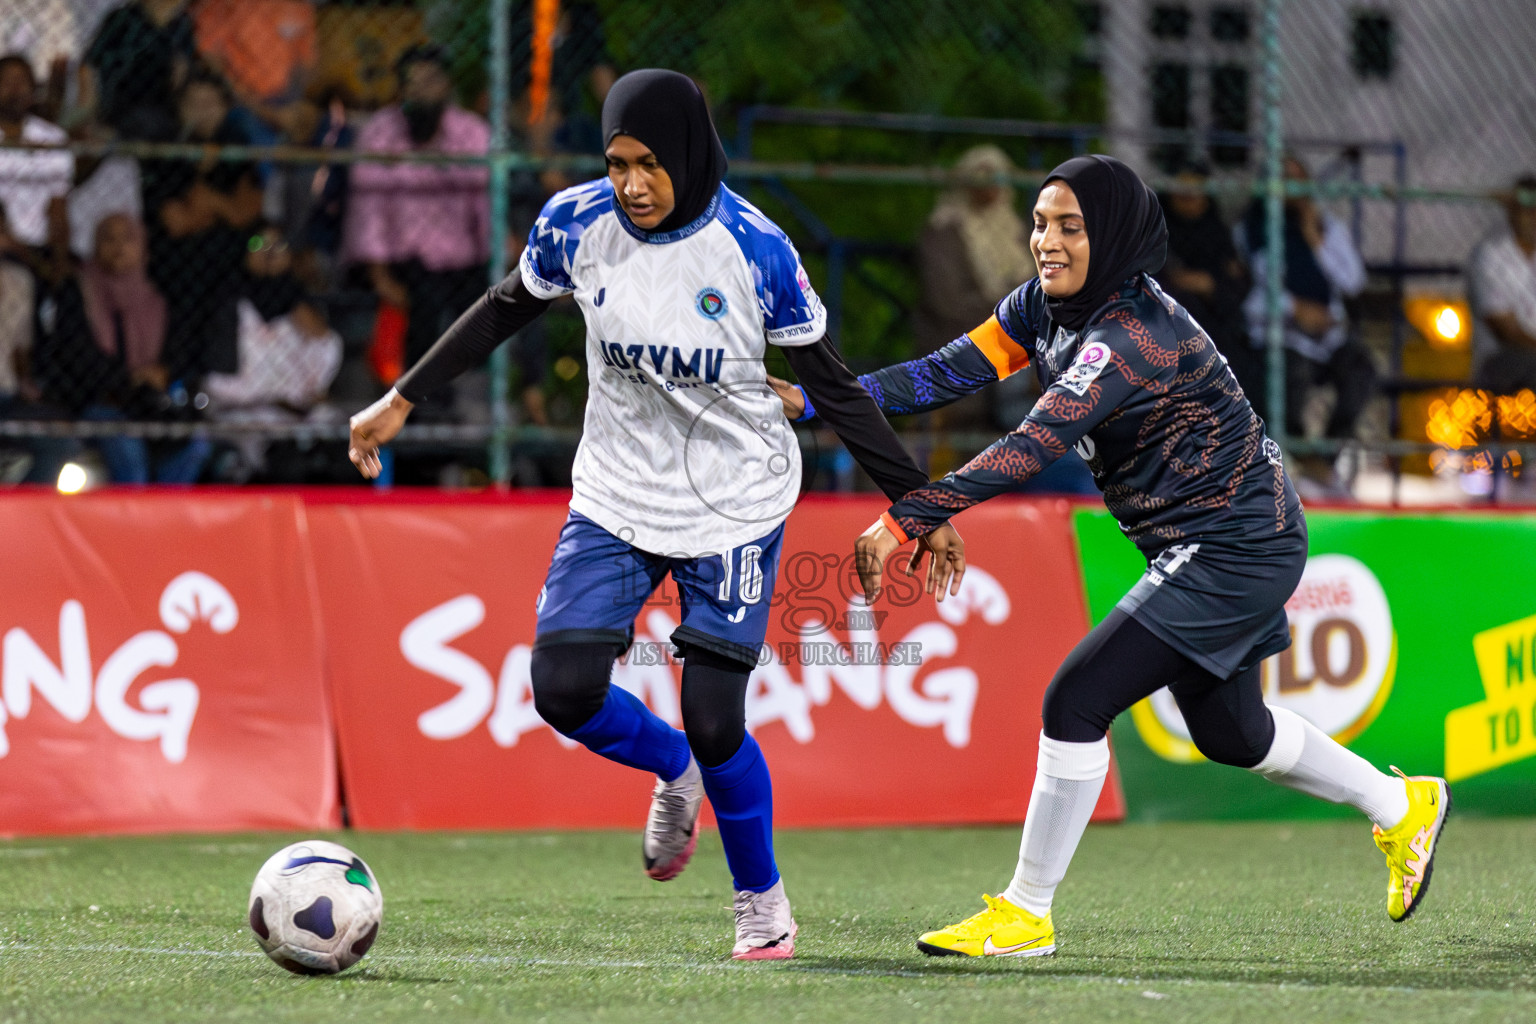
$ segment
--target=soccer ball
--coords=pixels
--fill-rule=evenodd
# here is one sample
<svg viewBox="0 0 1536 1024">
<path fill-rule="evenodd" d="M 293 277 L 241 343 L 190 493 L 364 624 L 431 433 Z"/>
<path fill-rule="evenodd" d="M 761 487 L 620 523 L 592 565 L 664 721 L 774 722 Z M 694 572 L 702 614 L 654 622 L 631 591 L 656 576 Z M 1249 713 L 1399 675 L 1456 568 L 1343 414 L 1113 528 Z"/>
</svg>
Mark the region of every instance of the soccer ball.
<svg viewBox="0 0 1536 1024">
<path fill-rule="evenodd" d="M 344 846 L 321 840 L 305 840 L 278 851 L 260 868 L 250 892 L 249 923 L 261 947 L 273 961 L 293 973 L 309 975 L 338 973 L 357 962 L 374 943 L 381 925 L 383 902 L 379 883 L 365 863 Z"/>
</svg>

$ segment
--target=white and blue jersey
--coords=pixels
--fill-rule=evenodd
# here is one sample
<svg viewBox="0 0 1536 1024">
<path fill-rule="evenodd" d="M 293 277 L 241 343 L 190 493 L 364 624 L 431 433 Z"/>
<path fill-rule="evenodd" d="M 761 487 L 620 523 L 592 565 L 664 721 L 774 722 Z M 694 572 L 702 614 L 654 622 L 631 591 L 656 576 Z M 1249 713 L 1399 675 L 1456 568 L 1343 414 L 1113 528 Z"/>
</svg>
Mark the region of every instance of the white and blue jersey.
<svg viewBox="0 0 1536 1024">
<path fill-rule="evenodd" d="M 766 216 L 723 184 L 701 217 L 672 233 L 645 233 L 635 228 L 617 206 L 612 184 L 605 178 L 567 189 L 547 201 L 530 235 L 519 266 L 526 289 L 544 299 L 573 295 L 586 321 L 589 386 L 583 436 L 574 462 L 572 509 L 623 541 L 654 554 L 690 558 L 730 551 L 771 533 L 788 516 L 801 487 L 799 445 L 775 394 L 766 384 L 762 360 L 768 344 L 794 346 L 815 343 L 825 334 L 826 314 L 789 239 Z"/>
</svg>

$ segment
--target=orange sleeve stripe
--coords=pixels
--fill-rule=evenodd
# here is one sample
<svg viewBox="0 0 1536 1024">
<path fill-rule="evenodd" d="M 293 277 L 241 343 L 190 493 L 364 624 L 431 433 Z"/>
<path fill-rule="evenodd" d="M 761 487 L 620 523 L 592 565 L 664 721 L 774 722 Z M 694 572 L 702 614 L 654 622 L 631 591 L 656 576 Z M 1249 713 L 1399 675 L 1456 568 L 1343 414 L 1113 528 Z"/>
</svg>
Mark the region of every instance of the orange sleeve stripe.
<svg viewBox="0 0 1536 1024">
<path fill-rule="evenodd" d="M 981 325 L 968 332 L 967 336 L 995 367 L 999 379 L 1004 379 L 1028 365 L 1028 356 L 1024 349 L 1005 332 L 995 315 Z"/>
<path fill-rule="evenodd" d="M 881 514 L 881 520 L 885 526 L 898 540 L 900 544 L 904 545 L 910 540 L 888 511 Z"/>
</svg>

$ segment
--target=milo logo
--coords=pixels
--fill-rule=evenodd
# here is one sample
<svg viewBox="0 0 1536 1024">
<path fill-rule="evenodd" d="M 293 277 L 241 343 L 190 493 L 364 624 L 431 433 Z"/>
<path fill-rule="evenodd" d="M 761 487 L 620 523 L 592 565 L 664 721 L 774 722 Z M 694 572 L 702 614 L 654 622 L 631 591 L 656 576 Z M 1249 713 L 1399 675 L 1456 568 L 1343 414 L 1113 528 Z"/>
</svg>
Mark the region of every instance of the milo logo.
<svg viewBox="0 0 1536 1024">
<path fill-rule="evenodd" d="M 1261 676 L 1265 702 L 1295 711 L 1341 743 L 1348 743 L 1372 722 L 1390 695 L 1396 664 L 1396 645 L 1389 605 L 1379 581 L 1366 565 L 1347 555 L 1331 554 L 1310 557 L 1297 589 L 1285 606 L 1293 645 L 1262 663 Z M 1201 760 L 1171 694 L 1164 688 L 1132 709 L 1132 718 L 1143 740 L 1159 757 L 1185 763 Z"/>
</svg>

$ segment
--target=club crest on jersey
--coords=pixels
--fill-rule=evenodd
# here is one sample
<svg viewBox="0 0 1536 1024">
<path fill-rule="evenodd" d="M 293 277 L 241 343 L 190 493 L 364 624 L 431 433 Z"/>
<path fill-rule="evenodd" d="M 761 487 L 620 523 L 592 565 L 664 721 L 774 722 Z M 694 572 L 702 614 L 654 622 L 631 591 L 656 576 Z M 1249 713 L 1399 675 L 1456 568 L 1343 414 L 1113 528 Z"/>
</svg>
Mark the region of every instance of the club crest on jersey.
<svg viewBox="0 0 1536 1024">
<path fill-rule="evenodd" d="M 1078 396 L 1084 395 L 1092 383 L 1111 361 L 1111 353 L 1107 346 L 1099 342 L 1091 342 L 1084 346 L 1072 364 L 1059 379 L 1058 383 Z"/>
<path fill-rule="evenodd" d="M 701 315 L 710 320 L 718 320 L 726 314 L 728 307 L 725 297 L 716 289 L 712 287 L 705 287 L 696 295 L 696 307 Z"/>
</svg>

